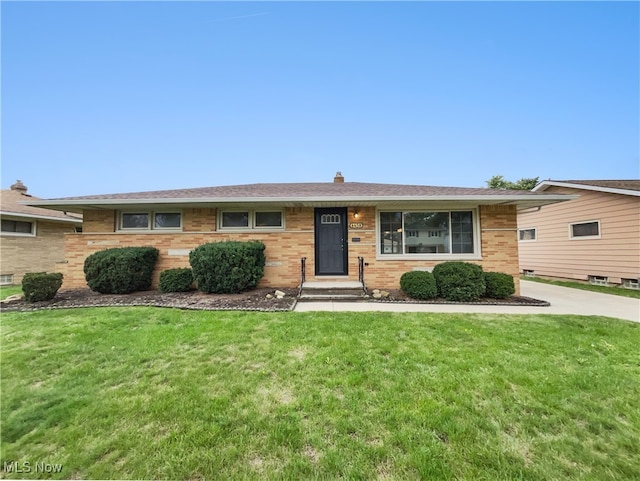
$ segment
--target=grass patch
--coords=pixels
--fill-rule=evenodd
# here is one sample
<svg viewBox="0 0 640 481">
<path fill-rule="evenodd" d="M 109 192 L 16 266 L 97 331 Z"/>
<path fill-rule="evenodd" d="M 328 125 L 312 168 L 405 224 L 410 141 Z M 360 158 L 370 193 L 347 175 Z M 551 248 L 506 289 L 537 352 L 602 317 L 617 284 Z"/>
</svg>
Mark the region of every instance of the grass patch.
<svg viewBox="0 0 640 481">
<path fill-rule="evenodd" d="M 17 294 L 22 294 L 22 286 L 18 285 L 19 286 L 0 286 L 0 299 L 4 299 L 12 295 Z"/>
<path fill-rule="evenodd" d="M 401 313 L 290 313 L 197 312 L 152 308 L 101 308 L 3 314 L 1 329 L 1 462 L 62 464 L 61 473 L 3 473 L 3 477 L 78 479 L 411 479 L 460 480 L 639 479 L 640 459 L 637 455 L 640 432 L 640 324 L 606 318 L 570 316 Z"/>
<path fill-rule="evenodd" d="M 584 290 L 601 293 L 633 298 L 640 299 L 640 290 L 623 288 L 624 287 L 593 285 L 588 283 L 584 283 L 571 281 L 565 281 L 528 276 L 521 276 L 522 281 L 523 280 L 542 283 Z"/>
</svg>

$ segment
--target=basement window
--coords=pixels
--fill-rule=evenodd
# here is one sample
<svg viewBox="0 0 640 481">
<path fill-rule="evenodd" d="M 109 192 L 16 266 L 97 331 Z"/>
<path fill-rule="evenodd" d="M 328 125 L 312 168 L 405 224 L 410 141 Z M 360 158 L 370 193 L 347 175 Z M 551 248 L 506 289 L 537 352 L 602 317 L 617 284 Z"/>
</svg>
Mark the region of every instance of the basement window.
<svg viewBox="0 0 640 481">
<path fill-rule="evenodd" d="M 524 269 L 523 271 L 523 275 L 526 277 L 536 277 L 535 272 L 534 270 Z"/>
<path fill-rule="evenodd" d="M 5 275 L 0 275 L 0 285 L 13 285 L 13 274 L 3 274 Z"/>
<path fill-rule="evenodd" d="M 640 289 L 640 279 L 627 279 L 623 278 L 622 281 L 622 285 L 624 288 L 631 289 Z"/>
<path fill-rule="evenodd" d="M 609 285 L 608 278 L 609 277 L 603 276 L 590 275 L 588 278 L 589 279 L 589 283 L 593 285 L 598 285 L 607 286 Z"/>
</svg>

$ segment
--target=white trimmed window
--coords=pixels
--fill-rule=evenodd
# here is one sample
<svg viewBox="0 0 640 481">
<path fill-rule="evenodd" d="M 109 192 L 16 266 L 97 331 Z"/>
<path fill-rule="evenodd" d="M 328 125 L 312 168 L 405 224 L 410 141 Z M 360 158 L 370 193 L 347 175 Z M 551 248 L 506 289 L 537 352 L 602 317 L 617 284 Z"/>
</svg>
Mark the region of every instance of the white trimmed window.
<svg viewBox="0 0 640 481">
<path fill-rule="evenodd" d="M 570 238 L 574 239 L 579 238 L 600 238 L 600 221 L 594 220 L 596 221 L 589 221 L 585 222 L 573 223 L 569 224 L 569 230 Z"/>
<path fill-rule="evenodd" d="M 172 231 L 181 230 L 182 226 L 182 216 L 180 212 L 148 211 L 140 211 L 136 212 L 120 212 L 119 230 L 168 230 Z"/>
<path fill-rule="evenodd" d="M 0 285 L 12 285 L 13 283 L 13 274 L 2 274 L 4 275 L 0 275 Z"/>
<path fill-rule="evenodd" d="M 4 219 L 4 217 L 1 221 L 1 233 L 6 235 L 27 236 L 35 236 L 36 231 L 34 226 L 36 226 L 34 221 L 28 221 L 13 219 Z"/>
<path fill-rule="evenodd" d="M 231 210 L 220 212 L 218 226 L 220 230 L 249 230 L 253 229 L 260 230 L 280 230 L 284 228 L 284 214 L 282 210 Z"/>
<path fill-rule="evenodd" d="M 526 228 L 524 229 L 519 229 L 518 232 L 519 237 L 519 241 L 533 241 L 537 239 L 537 232 L 536 228 Z"/>
<path fill-rule="evenodd" d="M 479 230 L 477 213 L 473 210 L 466 211 L 380 211 L 378 219 L 378 253 L 381 257 L 390 256 L 422 256 L 426 257 L 431 256 L 456 258 L 473 257 L 479 254 L 478 234 Z"/>
</svg>

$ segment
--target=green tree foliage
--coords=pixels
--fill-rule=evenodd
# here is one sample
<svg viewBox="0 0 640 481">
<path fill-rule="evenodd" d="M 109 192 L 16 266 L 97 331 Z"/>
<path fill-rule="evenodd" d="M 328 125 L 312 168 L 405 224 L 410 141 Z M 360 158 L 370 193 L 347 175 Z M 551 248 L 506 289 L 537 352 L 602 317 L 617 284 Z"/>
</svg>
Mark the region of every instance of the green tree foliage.
<svg viewBox="0 0 640 481">
<path fill-rule="evenodd" d="M 501 175 L 495 175 L 486 182 L 488 188 L 494 189 L 507 190 L 531 190 L 537 185 L 539 181 L 539 177 L 531 178 L 522 178 L 515 182 L 508 181 Z"/>
</svg>

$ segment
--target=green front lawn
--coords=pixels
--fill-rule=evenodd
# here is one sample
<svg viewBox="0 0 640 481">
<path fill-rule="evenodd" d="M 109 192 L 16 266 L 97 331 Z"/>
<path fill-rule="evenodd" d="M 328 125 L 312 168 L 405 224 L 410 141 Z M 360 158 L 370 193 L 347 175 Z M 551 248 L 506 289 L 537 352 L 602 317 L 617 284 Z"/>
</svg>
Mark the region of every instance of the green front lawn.
<svg viewBox="0 0 640 481">
<path fill-rule="evenodd" d="M 8 297 L 15 294 L 22 294 L 22 286 L 0 286 L 0 300 Z"/>
<path fill-rule="evenodd" d="M 549 284 L 565 287 L 580 289 L 589 291 L 640 299 L 640 290 L 636 289 L 631 289 L 615 286 L 604 286 L 572 281 L 566 281 L 527 276 L 522 276 L 521 279 L 523 280 Z"/>
<path fill-rule="evenodd" d="M 422 313 L 290 313 L 197 312 L 152 308 L 102 308 L 2 314 L 1 332 L 1 460 L 3 468 L 30 466 L 29 473 L 3 473 L 3 477 L 86 479 L 325 479 L 548 480 L 553 479 L 610 480 L 640 479 L 640 324 L 599 317 L 436 314 Z M 37 462 L 62 465 L 59 474 L 36 471 Z"/>
</svg>

